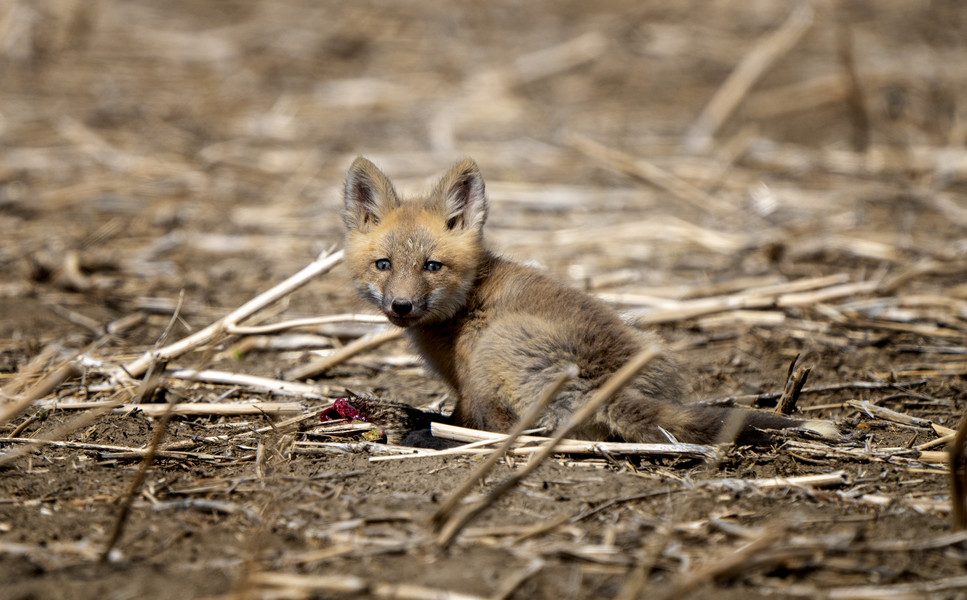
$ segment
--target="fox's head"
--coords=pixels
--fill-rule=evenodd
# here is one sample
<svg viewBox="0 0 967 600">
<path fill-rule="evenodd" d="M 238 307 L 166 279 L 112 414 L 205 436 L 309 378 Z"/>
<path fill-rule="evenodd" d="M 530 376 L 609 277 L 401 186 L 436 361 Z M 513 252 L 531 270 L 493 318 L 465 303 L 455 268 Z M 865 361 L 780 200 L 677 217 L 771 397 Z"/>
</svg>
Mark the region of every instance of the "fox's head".
<svg viewBox="0 0 967 600">
<path fill-rule="evenodd" d="M 400 199 L 391 182 L 372 162 L 360 157 L 351 165 L 346 181 L 344 219 L 347 229 L 345 254 L 359 293 L 366 300 L 378 306 L 392 323 L 404 327 L 450 319 L 464 306 L 484 255 L 482 229 L 488 212 L 484 183 L 476 163 L 471 158 L 458 163 L 447 172 L 429 195 L 404 201 Z"/>
</svg>

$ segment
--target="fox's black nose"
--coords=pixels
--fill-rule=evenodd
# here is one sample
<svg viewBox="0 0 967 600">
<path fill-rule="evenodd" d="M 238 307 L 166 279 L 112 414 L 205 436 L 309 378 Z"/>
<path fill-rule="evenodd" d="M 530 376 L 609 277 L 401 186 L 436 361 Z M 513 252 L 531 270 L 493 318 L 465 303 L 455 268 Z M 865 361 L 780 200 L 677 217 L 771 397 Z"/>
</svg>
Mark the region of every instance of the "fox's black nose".
<svg viewBox="0 0 967 600">
<path fill-rule="evenodd" d="M 392 301 L 391 307 L 394 313 L 400 316 L 404 316 L 410 313 L 413 307 L 412 303 L 408 299 L 397 298 Z"/>
</svg>

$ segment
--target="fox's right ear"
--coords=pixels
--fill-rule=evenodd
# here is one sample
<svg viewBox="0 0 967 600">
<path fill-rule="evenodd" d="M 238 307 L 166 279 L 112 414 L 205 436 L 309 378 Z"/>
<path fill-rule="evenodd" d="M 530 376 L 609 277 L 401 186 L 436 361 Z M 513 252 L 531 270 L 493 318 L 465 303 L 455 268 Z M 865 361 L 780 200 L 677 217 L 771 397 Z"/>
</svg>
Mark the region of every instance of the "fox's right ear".
<svg viewBox="0 0 967 600">
<path fill-rule="evenodd" d="M 484 181 L 477 165 L 473 160 L 468 158 L 452 167 L 444 176 L 438 184 L 434 192 L 433 196 L 442 200 L 448 229 L 453 229 L 457 228 L 480 231 L 483 226 L 487 216 L 488 208 Z"/>
<path fill-rule="evenodd" d="M 398 196 L 391 182 L 373 163 L 359 156 L 351 165 L 346 179 L 345 190 L 343 219 L 348 229 L 360 229 L 379 223 L 387 212 L 399 206 Z"/>
</svg>

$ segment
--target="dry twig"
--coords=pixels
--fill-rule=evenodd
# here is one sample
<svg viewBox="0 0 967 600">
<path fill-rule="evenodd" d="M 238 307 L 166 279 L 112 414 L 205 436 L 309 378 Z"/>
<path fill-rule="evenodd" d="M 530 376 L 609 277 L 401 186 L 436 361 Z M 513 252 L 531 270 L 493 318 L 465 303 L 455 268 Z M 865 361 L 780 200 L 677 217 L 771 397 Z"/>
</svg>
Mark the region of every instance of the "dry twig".
<svg viewBox="0 0 967 600">
<path fill-rule="evenodd" d="M 811 367 L 801 367 L 797 366 L 800 357 L 798 353 L 794 360 L 790 363 L 784 388 L 779 398 L 775 412 L 778 414 L 789 415 L 796 411 L 796 405 L 807 378 L 811 370 Z"/>
<path fill-rule="evenodd" d="M 587 156 L 597 161 L 602 167 L 617 171 L 665 190 L 705 212 L 710 211 L 717 214 L 733 214 L 737 210 L 733 206 L 709 194 L 652 163 L 643 159 L 632 156 L 594 141 L 586 137 L 574 134 L 569 141 L 573 147 Z"/>
<path fill-rule="evenodd" d="M 560 453 L 601 455 L 678 456 L 711 460 L 719 457 L 721 453 L 715 446 L 679 443 L 636 443 L 593 441 L 570 439 L 560 440 L 555 450 Z M 486 442 L 491 444 L 503 441 L 507 436 L 490 432 L 459 427 L 441 423 L 432 423 L 431 427 L 434 437 L 466 442 Z M 527 435 L 520 435 L 515 441 L 520 444 L 538 444 L 540 445 L 510 448 L 506 451 L 511 454 L 522 455 L 532 454 L 543 450 L 548 443 L 553 442 L 552 438 Z M 486 453 L 492 451 L 482 449 L 460 450 L 468 446 L 439 451 L 429 451 L 419 456 L 434 456 L 464 453 Z"/>
<path fill-rule="evenodd" d="M 686 135 L 686 141 L 690 147 L 700 150 L 707 148 L 715 134 L 732 113 L 758 79 L 799 41 L 812 24 L 813 11 L 808 3 L 801 3 L 780 27 L 759 39 L 753 48 L 732 72 L 703 110 Z"/>
<path fill-rule="evenodd" d="M 376 582 L 372 583 L 351 575 L 309 575 L 286 573 L 259 572 L 249 576 L 248 581 L 252 584 L 263 587 L 276 589 L 281 592 L 286 590 L 303 592 L 317 591 L 329 594 L 358 594 L 380 599 L 395 600 L 489 600 L 484 597 L 459 593 L 412 584 Z"/>
<path fill-rule="evenodd" d="M 145 478 L 153 462 L 170 420 L 173 415 L 170 409 L 173 405 L 169 404 L 168 408 L 156 425 L 154 434 L 135 475 L 132 480 L 126 493 L 120 503 L 120 509 L 108 539 L 100 556 L 101 563 L 110 560 L 112 551 L 122 535 L 133 501 Z"/>
<path fill-rule="evenodd" d="M 294 275 L 244 304 L 240 307 L 207 327 L 173 344 L 147 352 L 141 357 L 123 367 L 124 373 L 131 377 L 137 377 L 144 373 L 152 362 L 157 361 L 165 362 L 214 341 L 231 329 L 260 310 L 307 284 L 311 279 L 329 271 L 343 259 L 343 251 L 339 251 L 332 253 L 324 253 L 311 263 Z"/>
<path fill-rule="evenodd" d="M 398 339 L 403 335 L 403 329 L 395 328 L 380 332 L 368 334 L 350 343 L 331 355 L 292 369 L 286 373 L 287 379 L 305 379 L 319 375 L 360 353 L 370 350 L 390 341 Z"/>
</svg>

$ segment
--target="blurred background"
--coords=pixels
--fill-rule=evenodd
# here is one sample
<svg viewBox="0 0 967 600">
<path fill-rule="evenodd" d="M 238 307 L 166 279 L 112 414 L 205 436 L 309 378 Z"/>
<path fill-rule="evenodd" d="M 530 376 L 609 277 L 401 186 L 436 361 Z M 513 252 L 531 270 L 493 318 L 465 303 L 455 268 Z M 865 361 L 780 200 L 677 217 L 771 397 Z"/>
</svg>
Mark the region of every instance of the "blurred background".
<svg viewBox="0 0 967 600">
<path fill-rule="evenodd" d="M 817 2 L 731 1 L 669 2 L 401 2 L 229 1 L 2 0 L 0 15 L 0 297 L 10 312 L 39 289 L 78 291 L 127 310 L 130 297 L 170 296 L 182 288 L 205 303 L 225 305 L 289 273 L 341 238 L 339 185 L 353 156 L 368 155 L 406 190 L 418 191 L 455 160 L 472 155 L 487 177 L 492 201 L 490 236 L 505 252 L 535 260 L 576 281 L 630 267 L 648 285 L 670 284 L 779 266 L 796 276 L 795 256 L 834 251 L 831 269 L 888 265 L 917 253 L 951 252 L 964 232 L 967 167 L 967 12 L 958 0 Z"/>
</svg>

